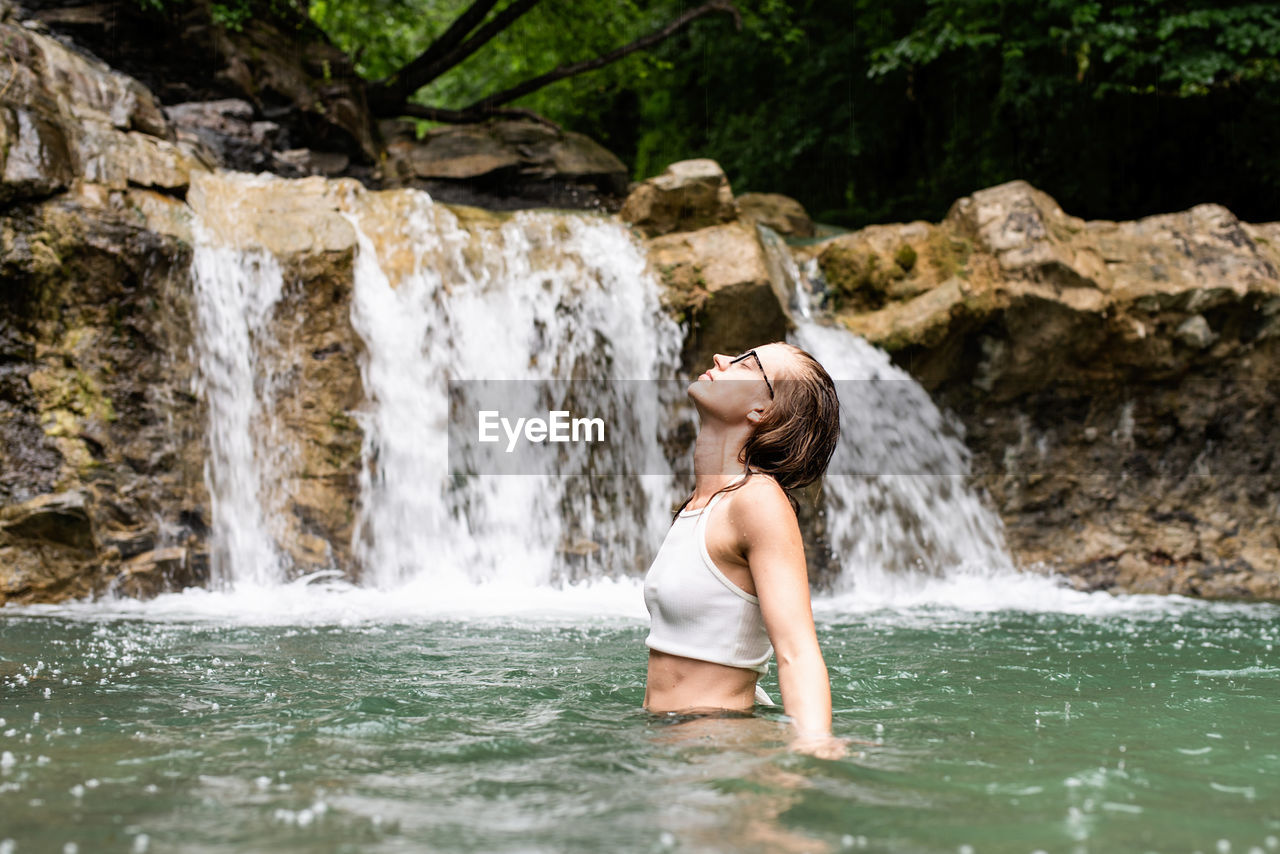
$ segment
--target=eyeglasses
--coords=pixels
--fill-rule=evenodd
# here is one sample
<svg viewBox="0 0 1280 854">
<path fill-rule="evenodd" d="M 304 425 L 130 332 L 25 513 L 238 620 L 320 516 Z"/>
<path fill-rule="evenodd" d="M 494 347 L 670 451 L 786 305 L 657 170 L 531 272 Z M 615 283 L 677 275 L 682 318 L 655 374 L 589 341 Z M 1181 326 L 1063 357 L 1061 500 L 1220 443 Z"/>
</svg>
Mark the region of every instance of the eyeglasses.
<svg viewBox="0 0 1280 854">
<path fill-rule="evenodd" d="M 770 382 L 756 351 L 753 349 L 732 360 L 730 364 L 735 364 L 743 361 L 750 357 L 754 359 L 766 384 L 771 400 L 775 396 Z"/>
</svg>

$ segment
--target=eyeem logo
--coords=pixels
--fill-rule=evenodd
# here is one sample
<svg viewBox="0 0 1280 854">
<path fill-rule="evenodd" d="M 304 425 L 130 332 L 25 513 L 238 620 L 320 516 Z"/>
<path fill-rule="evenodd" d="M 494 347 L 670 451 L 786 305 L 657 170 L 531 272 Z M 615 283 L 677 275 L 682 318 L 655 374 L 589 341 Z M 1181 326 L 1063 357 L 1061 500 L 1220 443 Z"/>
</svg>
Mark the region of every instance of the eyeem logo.
<svg viewBox="0 0 1280 854">
<path fill-rule="evenodd" d="M 478 441 L 482 443 L 496 443 L 500 441 L 499 428 L 507 439 L 506 453 L 513 453 L 522 434 L 526 441 L 532 443 L 605 442 L 605 421 L 600 418 L 572 418 L 569 410 L 549 410 L 547 419 L 536 417 L 527 418 L 521 417 L 512 422 L 497 410 L 481 410 L 478 414 Z"/>
</svg>

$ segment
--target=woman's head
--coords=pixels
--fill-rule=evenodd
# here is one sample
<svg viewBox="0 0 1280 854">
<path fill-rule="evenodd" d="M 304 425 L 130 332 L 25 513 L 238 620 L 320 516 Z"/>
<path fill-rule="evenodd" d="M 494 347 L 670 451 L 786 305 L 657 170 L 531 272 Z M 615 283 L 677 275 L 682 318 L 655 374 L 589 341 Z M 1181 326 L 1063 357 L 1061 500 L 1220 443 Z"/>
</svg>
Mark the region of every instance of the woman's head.
<svg viewBox="0 0 1280 854">
<path fill-rule="evenodd" d="M 734 357 L 716 354 L 715 367 L 703 375 L 689 390 L 703 417 L 743 426 L 749 431 L 739 461 L 749 469 L 769 473 L 785 489 L 797 489 L 818 480 L 828 467 L 839 437 L 839 405 L 834 382 L 818 361 L 800 347 L 777 341 Z M 741 380 L 726 385 L 724 380 Z"/>
</svg>

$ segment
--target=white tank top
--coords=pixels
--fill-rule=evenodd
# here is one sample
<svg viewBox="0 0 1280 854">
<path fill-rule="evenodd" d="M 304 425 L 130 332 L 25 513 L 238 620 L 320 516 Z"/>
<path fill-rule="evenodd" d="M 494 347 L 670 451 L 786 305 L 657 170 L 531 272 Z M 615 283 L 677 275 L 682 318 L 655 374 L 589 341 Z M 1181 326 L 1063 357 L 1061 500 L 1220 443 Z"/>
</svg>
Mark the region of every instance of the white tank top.
<svg viewBox="0 0 1280 854">
<path fill-rule="evenodd" d="M 644 590 L 645 602 L 651 617 L 651 630 L 645 642 L 648 647 L 661 652 L 766 673 L 772 650 L 757 598 L 734 584 L 714 565 L 706 546 L 705 533 L 710 512 L 725 494 L 719 492 L 702 509 L 682 511 L 672 525 L 645 577 Z"/>
</svg>

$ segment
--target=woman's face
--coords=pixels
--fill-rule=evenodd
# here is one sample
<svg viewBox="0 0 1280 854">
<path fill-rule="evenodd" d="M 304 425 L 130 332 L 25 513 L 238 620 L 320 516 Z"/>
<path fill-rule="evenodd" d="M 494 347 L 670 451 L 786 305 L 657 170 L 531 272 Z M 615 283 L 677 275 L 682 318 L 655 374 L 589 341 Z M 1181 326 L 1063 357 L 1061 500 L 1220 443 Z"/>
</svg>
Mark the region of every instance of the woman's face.
<svg viewBox="0 0 1280 854">
<path fill-rule="evenodd" d="M 688 393 L 704 419 L 709 416 L 733 424 L 753 421 L 770 404 L 772 397 L 771 385 L 781 378 L 788 375 L 793 357 L 784 345 L 767 344 L 738 355 L 715 354 L 712 365 L 689 386 Z"/>
</svg>

